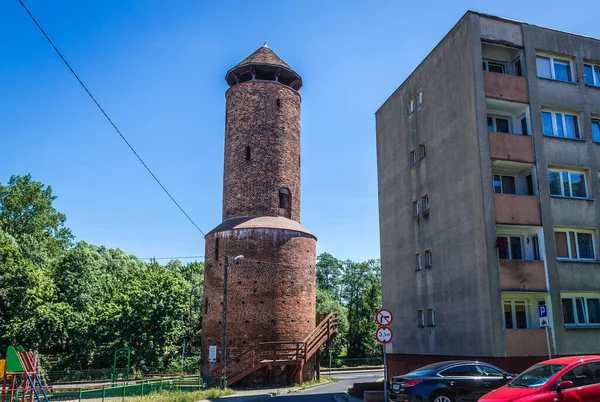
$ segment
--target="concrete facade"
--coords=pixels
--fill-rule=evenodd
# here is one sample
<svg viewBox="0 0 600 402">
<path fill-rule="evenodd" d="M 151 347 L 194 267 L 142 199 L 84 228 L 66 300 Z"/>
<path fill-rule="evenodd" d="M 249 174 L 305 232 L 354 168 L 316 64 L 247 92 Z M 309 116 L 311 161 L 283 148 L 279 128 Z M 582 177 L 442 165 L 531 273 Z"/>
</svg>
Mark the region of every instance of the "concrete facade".
<svg viewBox="0 0 600 402">
<path fill-rule="evenodd" d="M 551 351 L 558 355 L 600 353 L 600 262 L 598 258 L 598 233 L 600 206 L 594 199 L 599 194 L 600 145 L 592 139 L 592 119 L 600 110 L 600 87 L 585 85 L 584 63 L 600 64 L 600 41 L 469 11 L 376 112 L 383 304 L 395 314 L 393 343 L 388 349 L 391 373 L 400 373 L 431 361 L 453 357 L 482 359 L 516 371 L 546 356 L 545 332 L 539 329 L 538 304 L 545 304 L 550 314 Z M 586 180 L 587 197 L 560 197 L 550 194 L 549 170 L 583 172 Z M 577 116 L 581 140 L 544 135 L 541 110 Z M 537 56 L 569 61 L 573 83 L 538 77 Z M 574 240 L 564 247 L 584 251 L 567 259 L 558 258 L 554 230 L 563 231 Z M 585 311 L 584 322 L 570 321 L 568 302 L 577 310 L 581 297 Z M 580 257 L 593 248 L 593 258 Z M 534 339 L 543 339 L 542 349 L 535 343 Z"/>
<path fill-rule="evenodd" d="M 223 196 L 223 222 L 206 235 L 202 340 L 202 378 L 214 383 L 221 377 L 225 257 L 243 256 L 239 263 L 229 265 L 227 287 L 227 340 L 226 377 L 232 378 L 249 368 L 248 357 L 265 346 L 263 342 L 302 342 L 315 328 L 316 304 L 316 237 L 300 224 L 300 96 L 297 92 L 302 85 L 301 77 L 267 47 L 263 46 L 228 72 L 225 78 L 230 86 L 227 95 Z M 283 384 L 293 380 L 293 366 L 276 366 L 269 370 L 268 378 L 261 372 L 252 373 L 242 380 L 242 384 L 253 385 L 264 383 Z M 310 379 L 314 371 L 314 361 L 303 366 L 303 376 Z M 210 346 L 217 347 L 216 361 L 208 361 Z"/>
</svg>

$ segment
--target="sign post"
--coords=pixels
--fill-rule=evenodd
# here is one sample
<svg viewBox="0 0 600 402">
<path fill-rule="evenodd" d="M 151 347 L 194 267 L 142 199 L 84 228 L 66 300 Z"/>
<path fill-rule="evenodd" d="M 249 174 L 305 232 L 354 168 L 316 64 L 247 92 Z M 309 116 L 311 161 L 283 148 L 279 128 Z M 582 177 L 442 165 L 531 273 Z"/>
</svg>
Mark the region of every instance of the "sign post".
<svg viewBox="0 0 600 402">
<path fill-rule="evenodd" d="M 547 314 L 547 308 L 545 304 L 538 306 L 540 323 L 540 327 L 541 327 L 545 328 L 545 332 L 548 352 L 549 359 L 551 359 L 551 350 L 550 345 L 548 328 L 549 324 L 549 320 Z"/>
<path fill-rule="evenodd" d="M 378 342 L 382 344 L 383 357 L 384 373 L 384 402 L 388 402 L 387 387 L 387 369 L 386 346 L 387 343 L 391 342 L 393 334 L 390 328 L 388 328 L 392 321 L 393 317 L 392 313 L 386 309 L 380 309 L 376 315 L 376 321 L 380 326 L 376 333 L 376 338 Z"/>
</svg>

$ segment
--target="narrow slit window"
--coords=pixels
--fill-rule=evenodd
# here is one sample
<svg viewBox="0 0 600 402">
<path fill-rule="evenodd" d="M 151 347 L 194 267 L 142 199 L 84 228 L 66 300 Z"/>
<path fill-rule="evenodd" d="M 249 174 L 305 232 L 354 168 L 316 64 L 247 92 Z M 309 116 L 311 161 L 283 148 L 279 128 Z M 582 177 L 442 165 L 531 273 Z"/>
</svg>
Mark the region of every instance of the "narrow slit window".
<svg viewBox="0 0 600 402">
<path fill-rule="evenodd" d="M 279 208 L 284 210 L 283 213 L 285 217 L 290 218 L 291 216 L 291 194 L 289 189 L 287 188 L 281 188 L 279 191 Z"/>
<path fill-rule="evenodd" d="M 407 102 L 407 114 L 409 115 L 413 113 L 414 111 L 414 102 L 412 99 Z"/>
<path fill-rule="evenodd" d="M 246 146 L 245 149 L 245 157 L 246 161 L 250 161 L 251 159 L 251 150 L 250 146 Z"/>
<path fill-rule="evenodd" d="M 218 263 L 219 257 L 219 238 L 216 238 L 215 243 L 215 249 L 214 251 L 215 255 L 215 259 Z"/>
<path fill-rule="evenodd" d="M 280 99 L 277 99 L 276 103 L 277 105 L 277 107 L 281 107 L 281 103 Z"/>
<path fill-rule="evenodd" d="M 425 326 L 425 322 L 424 311 L 419 309 L 417 313 L 418 327 L 423 327 Z"/>
<path fill-rule="evenodd" d="M 419 208 L 419 202 L 417 201 L 413 201 L 413 217 L 417 217 L 419 214 L 420 213 Z"/>
<path fill-rule="evenodd" d="M 416 253 L 415 256 L 416 270 L 421 270 L 423 269 L 422 258 L 422 254 L 420 253 Z"/>
<path fill-rule="evenodd" d="M 424 251 L 424 266 L 427 268 L 431 268 L 432 266 L 432 253 L 431 249 L 429 249 Z"/>
<path fill-rule="evenodd" d="M 410 164 L 411 166 L 415 164 L 416 164 L 417 160 L 416 149 L 413 148 L 410 152 L 409 154 Z"/>
<path fill-rule="evenodd" d="M 424 142 L 423 142 L 419 144 L 419 159 L 423 159 L 426 155 L 426 147 Z"/>
<path fill-rule="evenodd" d="M 430 328 L 431 327 L 435 326 L 435 313 L 434 309 L 431 308 L 427 310 L 427 324 Z"/>
<path fill-rule="evenodd" d="M 423 213 L 427 213 L 429 210 L 429 198 L 428 194 L 424 194 L 421 199 L 422 209 Z"/>
</svg>

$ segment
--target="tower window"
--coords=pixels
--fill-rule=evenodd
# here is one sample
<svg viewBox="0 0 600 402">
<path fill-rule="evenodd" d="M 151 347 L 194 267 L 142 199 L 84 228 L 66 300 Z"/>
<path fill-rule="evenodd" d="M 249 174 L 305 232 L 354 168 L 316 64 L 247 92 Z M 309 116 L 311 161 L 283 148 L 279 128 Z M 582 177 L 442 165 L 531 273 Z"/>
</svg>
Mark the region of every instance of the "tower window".
<svg viewBox="0 0 600 402">
<path fill-rule="evenodd" d="M 250 146 L 246 146 L 245 151 L 245 157 L 246 161 L 250 161 L 251 159 L 251 150 Z"/>
<path fill-rule="evenodd" d="M 289 189 L 287 188 L 281 188 L 279 191 L 279 208 L 284 210 L 284 215 L 288 218 L 292 217 L 291 216 L 291 194 Z"/>
<path fill-rule="evenodd" d="M 277 99 L 276 103 L 278 107 L 281 107 L 281 103 L 280 99 Z"/>
<path fill-rule="evenodd" d="M 214 252 L 215 256 L 215 260 L 218 261 L 219 259 L 219 238 L 217 237 L 215 241 L 215 248 Z"/>
</svg>

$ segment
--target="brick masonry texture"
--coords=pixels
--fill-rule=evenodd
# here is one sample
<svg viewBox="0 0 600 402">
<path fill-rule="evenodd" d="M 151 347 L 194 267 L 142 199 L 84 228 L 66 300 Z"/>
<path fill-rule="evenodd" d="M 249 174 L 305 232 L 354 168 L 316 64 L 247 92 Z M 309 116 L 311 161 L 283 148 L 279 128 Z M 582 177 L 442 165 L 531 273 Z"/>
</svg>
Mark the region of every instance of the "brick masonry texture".
<svg viewBox="0 0 600 402">
<path fill-rule="evenodd" d="M 315 303 L 315 285 L 316 238 L 301 232 L 277 229 L 243 229 L 210 233 L 206 238 L 204 298 L 202 329 L 202 356 L 208 356 L 208 345 L 215 345 L 221 350 L 221 333 L 224 255 L 245 255 L 239 264 L 231 264 L 229 268 L 227 325 L 228 349 L 228 372 L 236 372 L 235 357 L 258 342 L 285 341 L 302 341 L 315 327 L 316 308 Z M 203 373 L 205 377 L 219 367 L 219 362 L 210 364 L 203 359 Z M 219 244 L 217 257 L 217 238 Z"/>
<path fill-rule="evenodd" d="M 231 87 L 227 92 L 226 97 L 227 110 L 224 167 L 223 208 L 223 220 L 241 216 L 284 216 L 296 221 L 300 222 L 300 95 L 294 90 L 282 84 L 272 81 L 248 81 Z M 288 188 L 291 194 L 291 211 L 279 207 L 279 192 L 280 188 Z M 250 159 L 247 161 L 247 146 L 250 151 Z"/>
</svg>

